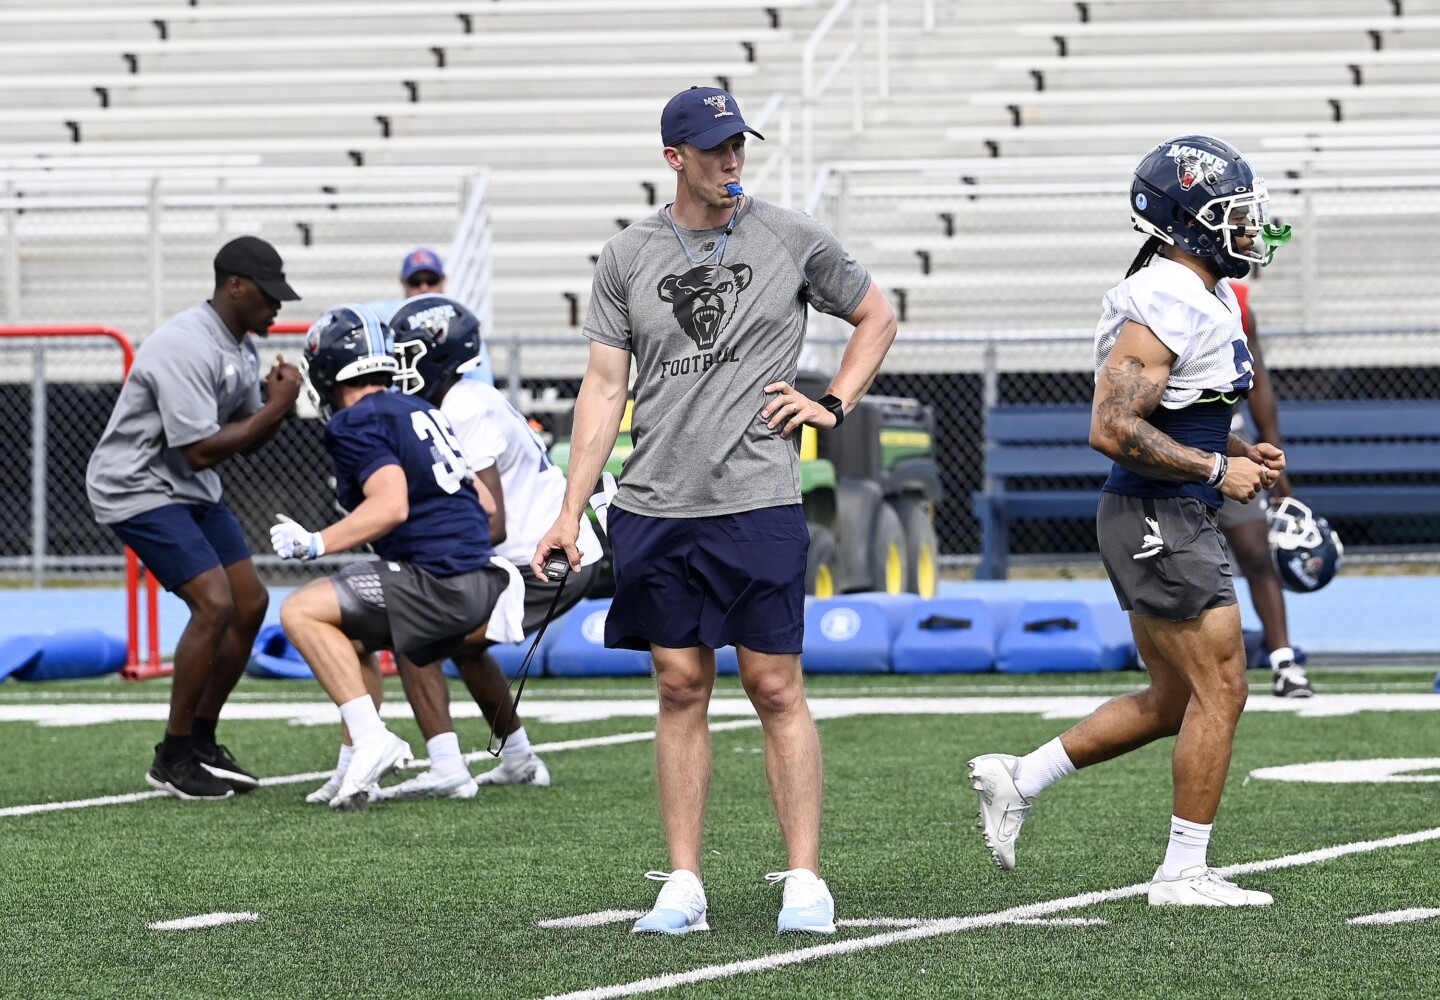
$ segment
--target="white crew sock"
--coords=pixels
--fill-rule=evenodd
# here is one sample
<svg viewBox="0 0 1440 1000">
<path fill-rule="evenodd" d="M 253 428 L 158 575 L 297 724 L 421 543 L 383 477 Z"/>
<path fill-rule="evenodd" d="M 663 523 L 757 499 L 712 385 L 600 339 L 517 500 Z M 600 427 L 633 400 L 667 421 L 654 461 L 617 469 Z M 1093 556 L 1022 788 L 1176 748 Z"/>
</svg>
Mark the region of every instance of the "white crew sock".
<svg viewBox="0 0 1440 1000">
<path fill-rule="evenodd" d="M 523 724 L 520 728 L 506 738 L 501 752 L 502 760 L 522 760 L 534 753 Z"/>
<path fill-rule="evenodd" d="M 1032 798 L 1051 784 L 1075 772 L 1076 768 L 1063 748 L 1060 738 L 1056 737 L 1019 760 L 1014 777 L 1017 788 L 1023 797 Z"/>
<path fill-rule="evenodd" d="M 448 774 L 465 768 L 465 762 L 461 753 L 457 735 L 454 731 L 440 734 L 428 740 L 426 745 L 430 760 L 430 769 Z"/>
<path fill-rule="evenodd" d="M 348 767 L 354 755 L 354 745 L 342 743 L 338 757 L 337 766 L 337 770 L 343 773 Z"/>
<path fill-rule="evenodd" d="M 1213 825 L 1193 823 L 1172 815 L 1170 836 L 1162 869 L 1162 877 L 1171 880 L 1178 878 L 1183 871 L 1198 866 L 1207 867 L 1207 851 Z"/>
<path fill-rule="evenodd" d="M 1269 653 L 1269 659 L 1272 670 L 1277 670 L 1283 665 L 1294 662 L 1295 656 L 1293 648 L 1287 646 L 1276 649 Z"/>
<path fill-rule="evenodd" d="M 351 700 L 339 706 L 342 717 L 351 735 L 352 743 L 356 744 L 374 737 L 386 729 L 380 717 L 372 699 L 366 694 Z"/>
</svg>

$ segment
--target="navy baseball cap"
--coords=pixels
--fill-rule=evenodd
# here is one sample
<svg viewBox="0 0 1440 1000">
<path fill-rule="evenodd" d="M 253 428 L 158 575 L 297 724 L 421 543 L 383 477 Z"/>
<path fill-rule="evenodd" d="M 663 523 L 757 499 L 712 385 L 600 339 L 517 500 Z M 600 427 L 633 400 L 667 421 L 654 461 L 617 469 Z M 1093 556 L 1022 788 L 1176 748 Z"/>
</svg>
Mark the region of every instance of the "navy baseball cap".
<svg viewBox="0 0 1440 1000">
<path fill-rule="evenodd" d="M 733 136 L 742 132 L 748 132 L 763 140 L 764 136 L 745 123 L 737 103 L 731 94 L 720 88 L 694 86 L 673 96 L 662 111 L 661 122 L 662 140 L 665 146 L 671 147 L 686 143 L 701 149 L 710 149 L 720 145 Z"/>
<path fill-rule="evenodd" d="M 402 266 L 401 280 L 406 281 L 418 272 L 429 272 L 434 274 L 439 278 L 445 277 L 445 272 L 439 255 L 430 248 L 415 248 L 405 256 Z"/>
</svg>

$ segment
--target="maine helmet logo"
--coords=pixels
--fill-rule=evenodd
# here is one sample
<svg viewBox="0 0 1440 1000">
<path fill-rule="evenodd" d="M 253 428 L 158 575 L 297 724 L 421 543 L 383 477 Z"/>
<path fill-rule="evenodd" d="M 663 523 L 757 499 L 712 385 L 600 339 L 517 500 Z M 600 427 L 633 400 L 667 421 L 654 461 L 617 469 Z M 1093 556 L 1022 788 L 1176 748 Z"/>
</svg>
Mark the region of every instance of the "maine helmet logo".
<svg viewBox="0 0 1440 1000">
<path fill-rule="evenodd" d="M 1145 211 L 1148 206 L 1148 199 L 1143 192 L 1136 193 L 1134 200 L 1135 208 L 1139 211 Z"/>
<path fill-rule="evenodd" d="M 1325 568 L 1325 561 L 1320 555 L 1297 553 L 1286 559 L 1288 567 L 1296 578 L 1312 589 L 1319 589 L 1321 576 Z"/>
<path fill-rule="evenodd" d="M 1211 152 L 1184 145 L 1173 145 L 1169 152 L 1176 162 L 1178 177 L 1182 191 L 1189 191 L 1197 182 L 1202 180 L 1209 185 L 1216 185 L 1225 170 L 1225 161 Z"/>
</svg>

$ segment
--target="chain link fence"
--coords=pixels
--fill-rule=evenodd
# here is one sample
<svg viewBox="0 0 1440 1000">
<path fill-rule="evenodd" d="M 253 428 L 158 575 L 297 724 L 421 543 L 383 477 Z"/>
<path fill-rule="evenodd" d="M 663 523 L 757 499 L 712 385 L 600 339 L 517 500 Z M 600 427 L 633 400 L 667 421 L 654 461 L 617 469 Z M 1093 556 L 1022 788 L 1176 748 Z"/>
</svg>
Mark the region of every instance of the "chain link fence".
<svg viewBox="0 0 1440 1000">
<path fill-rule="evenodd" d="M 0 471 L 0 577 L 21 582 L 118 581 L 123 571 L 120 544 L 108 530 L 94 523 L 85 493 L 84 470 L 118 393 L 122 361 L 113 345 L 91 342 L 61 343 L 0 338 L 0 422 L 7 461 Z M 935 408 L 935 451 L 946 494 L 935 519 L 942 552 L 950 564 L 972 562 L 980 549 L 970 498 L 984 481 L 984 415 L 986 403 L 1083 403 L 1090 399 L 1092 345 L 1087 334 L 926 334 L 908 331 L 897 342 L 874 391 L 920 399 Z M 1440 397 L 1440 337 L 1435 330 L 1314 332 L 1272 329 L 1263 332 L 1266 355 L 1282 408 L 1285 401 L 1362 398 L 1415 399 Z M 237 457 L 221 467 L 227 500 L 239 516 L 268 583 L 295 583 L 318 573 L 314 567 L 282 564 L 269 555 L 268 528 L 279 511 L 313 527 L 335 519 L 331 471 L 317 418 L 296 417 L 257 455 Z M 499 383 L 525 413 L 552 432 L 565 426 L 583 372 L 588 344 L 578 332 L 550 337 L 492 338 L 491 348 Z M 1434 515 L 1338 520 L 1349 554 L 1433 555 L 1440 546 L 1439 510 Z M 1012 549 L 1022 560 L 1094 555 L 1093 525 L 1086 521 L 1021 521 L 1012 531 Z M 43 484 L 36 490 L 32 447 L 34 403 L 44 399 Z M 819 335 L 812 344 L 815 368 L 833 372 L 844 341 Z M 1293 469 L 1292 480 L 1302 499 L 1307 482 L 1327 481 L 1324 470 Z M 298 355 L 299 337 L 271 337 L 263 349 Z"/>
</svg>

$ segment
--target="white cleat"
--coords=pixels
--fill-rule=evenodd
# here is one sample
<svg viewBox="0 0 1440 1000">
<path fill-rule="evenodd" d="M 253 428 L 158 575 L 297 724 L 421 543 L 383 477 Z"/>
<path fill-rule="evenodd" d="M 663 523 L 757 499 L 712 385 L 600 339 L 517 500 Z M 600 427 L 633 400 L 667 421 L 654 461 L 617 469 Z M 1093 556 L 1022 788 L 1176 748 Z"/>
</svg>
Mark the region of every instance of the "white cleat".
<svg viewBox="0 0 1440 1000">
<path fill-rule="evenodd" d="M 787 871 L 767 874 L 765 879 L 772 884 L 784 880 L 784 890 L 782 906 L 777 922 L 778 934 L 799 933 L 826 935 L 835 934 L 834 903 L 826 882 L 808 869 L 798 868 Z"/>
<path fill-rule="evenodd" d="M 1182 870 L 1179 878 L 1167 880 L 1162 877 L 1162 869 L 1158 869 L 1149 887 L 1148 899 L 1151 906 L 1198 906 L 1221 907 L 1266 906 L 1273 904 L 1273 897 L 1267 893 L 1244 889 L 1223 878 L 1213 869 L 1201 865 Z"/>
<path fill-rule="evenodd" d="M 382 733 L 362 742 L 356 741 L 354 755 L 338 790 L 329 803 L 330 808 L 346 811 L 364 809 L 374 788 L 381 778 L 410 761 L 413 756 L 407 743 L 386 729 Z"/>
<path fill-rule="evenodd" d="M 1020 758 L 1004 754 L 985 754 L 969 760 L 971 785 L 979 795 L 979 826 L 994 861 L 1001 870 L 1012 870 L 1016 863 L 1015 851 L 1019 833 L 1033 805 L 1034 798 L 1023 798 L 1015 784 L 1014 773 Z"/>
<path fill-rule="evenodd" d="M 472 799 L 478 794 L 478 784 L 465 768 L 443 774 L 432 768 L 414 777 L 393 786 L 379 786 L 370 791 L 370 802 L 433 798 Z"/>
<path fill-rule="evenodd" d="M 670 935 L 679 935 L 697 931 L 708 931 L 707 904 L 703 887 L 696 873 L 684 870 L 678 870 L 671 873 L 652 871 L 645 874 L 646 878 L 664 882 L 653 908 L 632 926 L 632 933 L 656 933 Z"/>
<path fill-rule="evenodd" d="M 310 804 L 325 805 L 332 801 L 339 790 L 343 781 L 345 771 L 337 767 L 322 786 L 306 796 L 305 802 Z"/>
<path fill-rule="evenodd" d="M 535 753 L 517 760 L 502 758 L 500 764 L 482 773 L 476 780 L 479 785 L 530 785 L 540 787 L 548 787 L 551 783 L 550 775 L 544 762 Z"/>
</svg>

